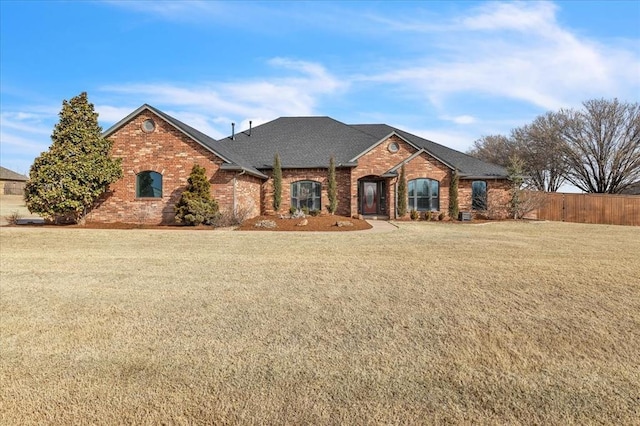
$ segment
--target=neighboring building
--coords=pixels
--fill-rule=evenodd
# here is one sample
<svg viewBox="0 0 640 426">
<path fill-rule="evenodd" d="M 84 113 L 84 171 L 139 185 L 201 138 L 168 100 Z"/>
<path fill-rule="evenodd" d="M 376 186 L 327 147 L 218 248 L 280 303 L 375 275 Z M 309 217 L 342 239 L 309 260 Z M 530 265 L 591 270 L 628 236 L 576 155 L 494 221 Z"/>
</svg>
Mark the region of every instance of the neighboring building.
<svg viewBox="0 0 640 426">
<path fill-rule="evenodd" d="M 328 117 L 284 117 L 232 135 L 222 140 L 216 140 L 162 112 L 148 105 L 143 105 L 102 134 L 113 141 L 112 155 L 122 159 L 124 177 L 113 184 L 88 216 L 88 221 L 170 223 L 174 222 L 174 207 L 186 185 L 192 166 L 198 164 L 206 169 L 212 185 L 212 193 L 222 210 L 241 209 L 251 216 L 275 213 L 272 206 L 273 194 L 272 166 L 276 152 L 280 156 L 283 176 L 281 212 L 287 212 L 291 206 L 326 211 L 328 166 L 331 155 L 335 158 L 339 215 L 352 216 L 358 215 L 396 218 L 396 195 L 400 168 L 404 163 L 408 188 L 408 210 L 443 212 L 447 216 L 450 180 L 454 169 L 459 173 L 459 206 L 462 211 L 482 210 L 490 206 L 506 213 L 509 186 L 505 169 L 384 124 L 347 125 Z"/>
<path fill-rule="evenodd" d="M 26 183 L 28 177 L 8 169 L 0 166 L 0 194 L 9 195 L 23 195 Z"/>
</svg>

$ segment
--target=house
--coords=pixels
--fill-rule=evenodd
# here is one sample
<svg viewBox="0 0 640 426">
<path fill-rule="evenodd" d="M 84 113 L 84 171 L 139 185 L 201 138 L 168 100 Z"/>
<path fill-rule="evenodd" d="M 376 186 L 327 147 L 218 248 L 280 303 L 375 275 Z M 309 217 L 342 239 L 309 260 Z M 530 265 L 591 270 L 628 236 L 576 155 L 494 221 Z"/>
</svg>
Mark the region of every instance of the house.
<svg viewBox="0 0 640 426">
<path fill-rule="evenodd" d="M 23 195 L 25 186 L 28 179 L 28 177 L 1 166 L 0 167 L 0 194 L 9 195 Z"/>
<path fill-rule="evenodd" d="M 506 207 L 509 187 L 506 170 L 396 128 L 383 124 L 348 125 L 328 117 L 283 117 L 261 125 L 237 132 L 224 139 L 216 140 L 151 106 L 145 104 L 104 132 L 103 136 L 113 141 L 112 155 L 122 159 L 124 177 L 111 185 L 86 220 L 103 222 L 170 223 L 174 221 L 174 207 L 186 185 L 193 164 L 203 166 L 210 178 L 212 193 L 222 210 L 242 211 L 249 217 L 274 214 L 272 168 L 276 152 L 281 160 L 283 181 L 281 212 L 287 212 L 291 206 L 326 211 L 327 198 L 328 164 L 333 155 L 336 166 L 337 193 L 339 200 L 337 214 L 346 216 L 397 217 L 397 197 L 400 169 L 404 164 L 408 191 L 408 210 L 442 212 L 447 216 L 451 178 L 455 169 L 459 175 L 458 196 L 460 210 L 484 210 L 489 206 Z"/>
</svg>

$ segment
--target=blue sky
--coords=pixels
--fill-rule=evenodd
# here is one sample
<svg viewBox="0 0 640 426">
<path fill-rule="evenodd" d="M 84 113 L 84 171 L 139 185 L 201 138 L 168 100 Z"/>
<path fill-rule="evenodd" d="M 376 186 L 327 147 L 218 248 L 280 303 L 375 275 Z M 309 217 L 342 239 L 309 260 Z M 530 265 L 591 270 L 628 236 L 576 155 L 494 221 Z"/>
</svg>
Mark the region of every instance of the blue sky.
<svg viewBox="0 0 640 426">
<path fill-rule="evenodd" d="M 283 116 L 327 115 L 346 123 L 387 123 L 464 152 L 482 135 L 505 134 L 547 111 L 580 106 L 582 101 L 594 98 L 615 98 L 636 103 L 640 98 L 640 1 L 480 2 L 465 1 L 355 2 L 66 1 L 0 1 L 0 164 L 26 175 L 35 157 L 46 150 L 63 101 L 86 90 L 105 130 L 146 102 L 216 138 L 229 135 L 232 121 L 241 129 Z"/>
</svg>

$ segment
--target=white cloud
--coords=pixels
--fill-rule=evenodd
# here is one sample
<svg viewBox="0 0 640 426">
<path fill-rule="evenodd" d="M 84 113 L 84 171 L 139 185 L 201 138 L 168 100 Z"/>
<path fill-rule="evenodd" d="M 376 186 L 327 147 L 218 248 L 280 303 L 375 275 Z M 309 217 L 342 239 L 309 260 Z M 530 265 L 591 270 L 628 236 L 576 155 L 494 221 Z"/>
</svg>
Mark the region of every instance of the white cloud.
<svg viewBox="0 0 640 426">
<path fill-rule="evenodd" d="M 405 93 L 422 98 L 443 109 L 450 97 L 462 94 L 472 97 L 480 95 L 529 103 L 546 110 L 575 105 L 592 97 L 613 97 L 628 93 L 637 93 L 640 88 L 640 56 L 637 51 L 599 43 L 584 37 L 579 37 L 561 26 L 556 19 L 557 6 L 549 2 L 526 2 L 508 3 L 498 2 L 484 4 L 472 10 L 470 14 L 437 25 L 413 23 L 406 26 L 388 27 L 399 33 L 408 31 L 426 35 L 422 37 L 413 37 L 416 43 L 423 43 L 426 37 L 428 49 L 437 48 L 437 55 L 430 50 L 422 57 L 415 55 L 416 59 L 394 62 L 393 67 L 373 75 L 359 76 L 358 80 L 398 86 L 405 89 Z M 434 40 L 427 39 L 434 34 Z"/>
<path fill-rule="evenodd" d="M 252 119 L 254 126 L 281 116 L 313 115 L 320 99 L 324 96 L 333 94 L 345 88 L 346 84 L 331 74 L 320 64 L 283 58 L 274 58 L 268 62 L 270 66 L 286 70 L 289 75 L 245 81 L 239 81 L 191 85 L 177 83 L 112 85 L 101 87 L 102 91 L 108 93 L 110 97 L 125 98 L 139 98 L 145 103 L 160 107 L 180 120 L 215 138 L 230 134 L 230 124 L 233 120 L 248 128 L 248 121 Z M 99 111 L 102 119 L 104 115 L 120 120 L 134 109 L 127 110 L 110 106 L 100 106 Z"/>
<path fill-rule="evenodd" d="M 171 1 L 167 0 L 159 2 L 147 1 L 128 1 L 114 0 L 112 1 L 103 1 L 103 3 L 147 15 L 156 16 L 165 20 L 190 22 L 195 21 L 203 21 L 224 15 L 228 15 L 227 8 L 224 2 L 220 2 L 196 0 L 189 0 Z"/>
<path fill-rule="evenodd" d="M 457 116 L 444 116 L 438 117 L 441 119 L 446 121 L 450 121 L 456 124 L 466 125 L 475 123 L 477 120 L 476 118 L 470 115 L 461 115 Z"/>
</svg>

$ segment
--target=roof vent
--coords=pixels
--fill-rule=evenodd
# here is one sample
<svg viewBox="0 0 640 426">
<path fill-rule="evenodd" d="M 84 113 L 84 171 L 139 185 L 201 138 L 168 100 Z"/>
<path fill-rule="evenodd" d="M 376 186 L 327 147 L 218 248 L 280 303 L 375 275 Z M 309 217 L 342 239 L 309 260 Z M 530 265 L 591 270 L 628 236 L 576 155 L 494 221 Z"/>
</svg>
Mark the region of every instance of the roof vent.
<svg viewBox="0 0 640 426">
<path fill-rule="evenodd" d="M 249 124 L 249 131 L 248 136 L 251 136 L 252 126 L 252 122 L 250 119 Z"/>
<path fill-rule="evenodd" d="M 232 131 L 231 140 L 235 140 L 235 123 L 233 122 L 231 123 L 232 129 Z"/>
</svg>

